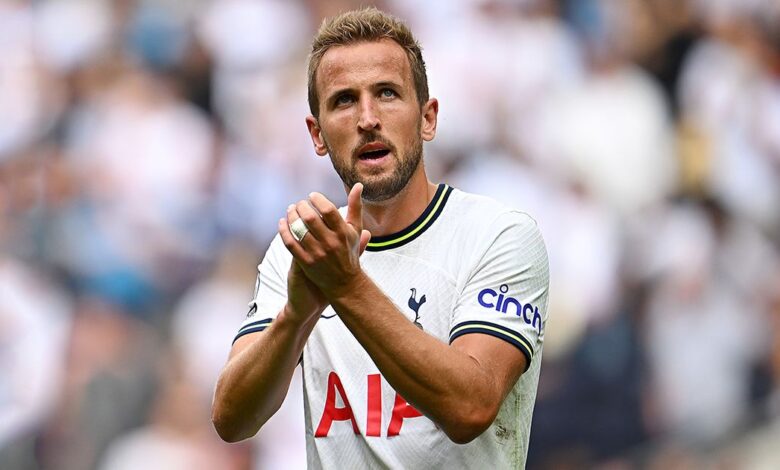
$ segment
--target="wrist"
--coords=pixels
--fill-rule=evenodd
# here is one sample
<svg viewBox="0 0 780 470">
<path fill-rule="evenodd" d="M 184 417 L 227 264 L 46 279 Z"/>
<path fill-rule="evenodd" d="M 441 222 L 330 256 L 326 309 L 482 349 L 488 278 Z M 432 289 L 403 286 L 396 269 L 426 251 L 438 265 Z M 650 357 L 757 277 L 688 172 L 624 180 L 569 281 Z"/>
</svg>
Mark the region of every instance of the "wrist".
<svg viewBox="0 0 780 470">
<path fill-rule="evenodd" d="M 271 325 L 274 330 L 274 335 L 279 338 L 282 342 L 288 342 L 293 345 L 294 350 L 298 351 L 295 355 L 296 362 L 299 356 L 319 317 L 319 314 L 308 317 L 304 317 L 300 315 L 294 314 L 289 305 L 285 305 L 279 313 Z"/>
<path fill-rule="evenodd" d="M 298 308 L 293 305 L 292 306 L 289 301 L 283 307 L 276 320 L 292 326 L 296 328 L 302 328 L 316 322 L 320 315 L 323 309 L 319 309 L 309 312 L 300 312 Z"/>
<path fill-rule="evenodd" d="M 343 305 L 350 299 L 366 291 L 371 283 L 370 279 L 361 268 L 355 275 L 354 275 L 340 283 L 338 286 L 330 290 L 327 297 L 330 302 L 334 307 Z"/>
</svg>

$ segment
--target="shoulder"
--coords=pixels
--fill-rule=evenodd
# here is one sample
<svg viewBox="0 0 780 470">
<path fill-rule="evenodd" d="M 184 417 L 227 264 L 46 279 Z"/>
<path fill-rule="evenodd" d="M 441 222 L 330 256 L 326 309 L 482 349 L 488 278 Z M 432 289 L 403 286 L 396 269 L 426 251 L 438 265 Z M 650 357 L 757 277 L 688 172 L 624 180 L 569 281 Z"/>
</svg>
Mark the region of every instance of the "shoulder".
<svg viewBox="0 0 780 470">
<path fill-rule="evenodd" d="M 454 212 L 461 213 L 458 217 L 462 235 L 458 236 L 461 246 L 467 246 L 474 257 L 470 258 L 478 270 L 487 265 L 508 272 L 535 272 L 540 278 L 547 278 L 549 266 L 547 250 L 541 231 L 535 219 L 526 212 L 485 196 L 454 190 L 452 195 Z"/>
<path fill-rule="evenodd" d="M 487 196 L 470 193 L 454 188 L 450 197 L 450 220 L 458 220 L 461 224 L 476 228 L 481 228 L 483 232 L 496 236 L 508 229 L 520 232 L 539 232 L 538 225 L 535 219 L 525 211 L 507 205 Z"/>
</svg>

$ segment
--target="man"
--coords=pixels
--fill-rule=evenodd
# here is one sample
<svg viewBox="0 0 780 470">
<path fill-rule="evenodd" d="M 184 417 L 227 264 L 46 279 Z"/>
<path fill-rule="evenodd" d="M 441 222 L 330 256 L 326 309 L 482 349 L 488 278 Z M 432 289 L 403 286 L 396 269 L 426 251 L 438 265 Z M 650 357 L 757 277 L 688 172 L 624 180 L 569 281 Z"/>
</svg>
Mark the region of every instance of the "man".
<svg viewBox="0 0 780 470">
<path fill-rule="evenodd" d="M 312 114 L 306 120 L 317 155 L 329 155 L 348 192 L 348 208 L 341 212 L 320 193 L 290 206 L 261 265 L 249 316 L 241 327 L 216 388 L 212 421 L 223 440 L 236 441 L 252 436 L 281 405 L 297 363 L 303 366 L 308 463 L 311 468 L 379 467 L 412 468 L 427 466 L 456 468 L 492 465 L 502 469 L 524 467 L 540 363 L 548 294 L 548 263 L 543 241 L 532 218 L 492 201 L 428 181 L 422 161 L 422 142 L 435 138 L 439 102 L 428 97 L 427 80 L 420 48 L 408 29 L 397 20 L 373 8 L 346 13 L 324 23 L 314 41 L 309 66 L 309 100 Z"/>
</svg>

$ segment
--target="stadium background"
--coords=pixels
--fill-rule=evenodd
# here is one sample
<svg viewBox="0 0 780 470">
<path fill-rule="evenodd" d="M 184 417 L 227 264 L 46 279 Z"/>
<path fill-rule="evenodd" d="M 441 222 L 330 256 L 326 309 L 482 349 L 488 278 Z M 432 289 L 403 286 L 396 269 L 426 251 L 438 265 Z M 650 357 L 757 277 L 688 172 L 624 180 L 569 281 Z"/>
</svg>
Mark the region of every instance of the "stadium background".
<svg viewBox="0 0 780 470">
<path fill-rule="evenodd" d="M 437 1 L 387 0 L 376 4 L 407 19 L 423 44 L 433 95 L 441 100 L 439 135 L 425 150 L 430 175 L 462 189 L 492 195 L 535 216 L 547 241 L 551 264 L 551 307 L 529 457 L 530 468 L 780 468 L 780 251 L 780 6 L 771 0 L 499 0 Z M 305 127 L 305 61 L 308 43 L 322 17 L 361 4 L 353 1 L 296 0 L 63 0 L 33 1 L 3 0 L 0 9 L 0 469 L 196 469 L 295 468 L 304 465 L 300 383 L 297 377 L 285 406 L 258 438 L 233 447 L 219 442 L 208 420 L 213 385 L 252 292 L 255 266 L 287 205 L 316 189 L 342 204 L 345 196 L 327 160 L 315 158 Z"/>
</svg>

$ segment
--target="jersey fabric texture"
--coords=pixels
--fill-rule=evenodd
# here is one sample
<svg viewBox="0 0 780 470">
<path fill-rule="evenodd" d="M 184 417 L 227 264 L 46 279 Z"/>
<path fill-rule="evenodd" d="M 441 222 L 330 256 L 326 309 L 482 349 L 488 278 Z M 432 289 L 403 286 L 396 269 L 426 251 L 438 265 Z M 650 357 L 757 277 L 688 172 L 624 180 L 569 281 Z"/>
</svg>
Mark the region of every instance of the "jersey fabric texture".
<svg viewBox="0 0 780 470">
<path fill-rule="evenodd" d="M 397 234 L 372 238 L 360 261 L 363 269 L 411 322 L 446 344 L 466 334 L 487 334 L 506 341 L 525 355 L 529 365 L 503 403 L 494 424 L 469 444 L 456 445 L 429 419 L 421 415 L 391 388 L 372 360 L 331 307 L 324 311 L 306 344 L 302 356 L 308 468 L 477 468 L 488 465 L 494 468 L 524 468 L 537 387 L 547 314 L 549 277 L 547 253 L 537 225 L 531 217 L 485 197 L 469 194 L 441 184 L 427 209 L 412 225 Z M 286 302 L 286 280 L 292 257 L 277 235 L 258 268 L 259 272 L 249 313 L 236 337 L 266 329 Z"/>
</svg>

